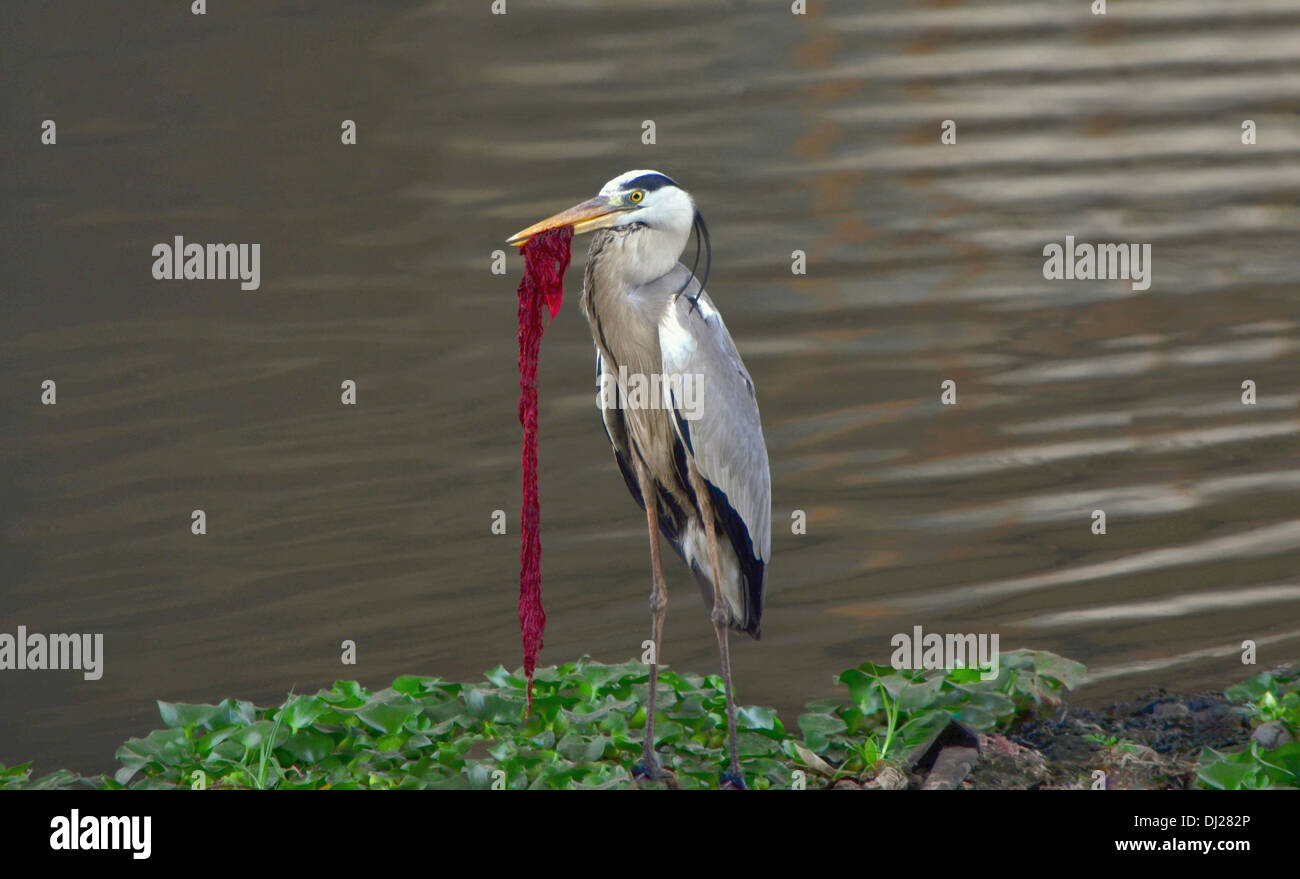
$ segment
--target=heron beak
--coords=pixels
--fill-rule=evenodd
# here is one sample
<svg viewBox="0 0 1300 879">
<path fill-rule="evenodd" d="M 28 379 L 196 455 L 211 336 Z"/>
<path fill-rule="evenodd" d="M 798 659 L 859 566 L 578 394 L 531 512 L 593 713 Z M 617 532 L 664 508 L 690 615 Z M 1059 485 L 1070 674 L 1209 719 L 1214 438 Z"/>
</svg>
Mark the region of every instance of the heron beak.
<svg viewBox="0 0 1300 879">
<path fill-rule="evenodd" d="M 545 231 L 566 226 L 572 226 L 575 235 L 615 225 L 619 213 L 629 209 L 619 196 L 598 196 L 543 220 L 515 234 L 507 240 L 507 244 L 522 247 L 534 236 Z"/>
</svg>

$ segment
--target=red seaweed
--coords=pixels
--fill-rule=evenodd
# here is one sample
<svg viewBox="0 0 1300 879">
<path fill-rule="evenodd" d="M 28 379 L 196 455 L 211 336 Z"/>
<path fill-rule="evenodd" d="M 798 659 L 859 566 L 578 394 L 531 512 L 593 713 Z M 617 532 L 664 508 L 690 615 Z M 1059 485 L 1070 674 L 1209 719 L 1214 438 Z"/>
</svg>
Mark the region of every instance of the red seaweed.
<svg viewBox="0 0 1300 879">
<path fill-rule="evenodd" d="M 519 610 L 527 687 L 528 712 L 531 712 L 533 676 L 537 658 L 542 646 L 546 617 L 542 602 L 541 581 L 540 507 L 538 494 L 537 461 L 538 406 L 537 375 L 541 339 L 545 329 L 542 320 L 542 305 L 546 306 L 553 320 L 560 308 L 563 295 L 563 276 L 569 264 L 572 226 L 544 231 L 530 240 L 522 247 L 526 268 L 518 289 L 518 330 L 520 389 L 518 412 L 524 431 L 521 455 L 522 469 L 522 496 Z"/>
</svg>

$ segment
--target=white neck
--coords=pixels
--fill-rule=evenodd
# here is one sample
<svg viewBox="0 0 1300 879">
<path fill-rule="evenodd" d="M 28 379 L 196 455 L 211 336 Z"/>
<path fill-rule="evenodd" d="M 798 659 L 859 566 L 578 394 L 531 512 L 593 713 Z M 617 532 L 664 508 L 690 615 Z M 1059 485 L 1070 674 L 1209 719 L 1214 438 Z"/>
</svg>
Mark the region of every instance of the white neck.
<svg viewBox="0 0 1300 879">
<path fill-rule="evenodd" d="M 666 229 L 644 226 L 635 228 L 620 236 L 615 244 L 621 251 L 616 259 L 629 285 L 640 286 L 660 278 L 673 269 L 685 248 L 689 235 L 689 226 L 685 229 Z"/>
</svg>

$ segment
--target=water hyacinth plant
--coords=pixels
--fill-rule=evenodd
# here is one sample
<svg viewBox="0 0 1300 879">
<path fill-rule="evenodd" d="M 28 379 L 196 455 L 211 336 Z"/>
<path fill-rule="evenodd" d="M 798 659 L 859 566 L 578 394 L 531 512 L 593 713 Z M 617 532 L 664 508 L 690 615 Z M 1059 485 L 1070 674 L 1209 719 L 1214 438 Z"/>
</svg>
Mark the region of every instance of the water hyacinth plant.
<svg viewBox="0 0 1300 879">
<path fill-rule="evenodd" d="M 403 675 L 386 688 L 372 692 L 355 681 L 341 681 L 313 695 L 292 695 L 279 707 L 263 708 L 232 698 L 211 706 L 158 702 L 163 728 L 126 742 L 115 754 L 121 766 L 112 775 L 81 777 L 63 770 L 31 781 L 30 764 L 0 769 L 0 788 L 301 789 L 588 789 L 641 787 L 717 788 L 719 772 L 726 767 L 726 711 L 722 678 L 661 670 L 655 738 L 664 765 L 674 776 L 667 782 L 634 781 L 629 771 L 640 755 L 648 678 L 647 667 L 637 661 L 608 665 L 585 659 L 536 670 L 532 713 L 526 716 L 523 672 L 493 668 L 480 683 L 453 683 L 434 677 Z M 998 678 L 982 682 L 977 670 L 901 671 L 866 663 L 837 676 L 849 698 L 814 701 L 789 732 L 773 708 L 745 706 L 738 709 L 739 753 L 748 784 L 757 789 L 824 786 L 842 778 L 864 778 L 886 765 L 903 766 L 955 719 L 974 731 L 994 730 L 1057 700 L 1082 679 L 1083 666 L 1046 652 L 1024 650 L 1003 654 Z"/>
<path fill-rule="evenodd" d="M 1279 788 L 1300 788 L 1300 677 L 1292 669 L 1264 672 L 1240 684 L 1226 689 L 1224 695 L 1237 705 L 1257 732 L 1262 725 L 1271 724 L 1275 731 L 1269 746 L 1261 743 L 1257 734 L 1245 750 L 1227 754 L 1206 746 L 1202 751 L 1197 766 L 1197 782 L 1203 788 L 1236 790 Z"/>
</svg>

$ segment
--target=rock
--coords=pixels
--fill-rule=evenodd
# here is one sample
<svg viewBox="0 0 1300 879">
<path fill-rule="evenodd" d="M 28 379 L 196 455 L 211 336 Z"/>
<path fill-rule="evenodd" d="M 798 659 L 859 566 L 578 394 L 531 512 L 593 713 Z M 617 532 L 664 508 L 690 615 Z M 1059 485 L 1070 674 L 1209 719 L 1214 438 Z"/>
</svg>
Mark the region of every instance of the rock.
<svg viewBox="0 0 1300 879">
<path fill-rule="evenodd" d="M 1018 757 L 1028 749 L 1000 735 L 988 735 L 980 734 L 979 739 L 979 748 L 981 752 L 990 755 L 1001 755 L 1013 757 Z"/>
<path fill-rule="evenodd" d="M 977 787 L 993 789 L 1025 789 L 1037 787 L 1050 781 L 1051 777 L 1044 754 L 999 735 L 982 735 L 979 737 L 982 760 L 975 770 Z"/>
<path fill-rule="evenodd" d="M 909 784 L 909 778 L 905 773 L 893 766 L 886 766 L 872 779 L 861 786 L 864 789 L 899 790 L 907 788 Z"/>
<path fill-rule="evenodd" d="M 930 769 L 942 751 L 949 747 L 974 748 L 978 749 L 980 738 L 978 734 L 956 720 L 950 720 L 935 736 L 917 746 L 908 757 L 907 764 L 919 772 L 924 772 Z"/>
<path fill-rule="evenodd" d="M 1257 742 L 1262 749 L 1270 750 L 1295 741 L 1294 737 L 1281 721 L 1275 720 L 1263 724 L 1254 731 L 1251 736 L 1252 741 Z"/>
<path fill-rule="evenodd" d="M 921 790 L 952 790 L 960 788 L 962 782 L 970 772 L 979 756 L 978 749 L 963 747 L 945 747 L 935 761 L 933 768 L 922 786 Z"/>
<path fill-rule="evenodd" d="M 1159 719 L 1171 719 L 1177 717 L 1186 717 L 1191 713 L 1188 706 L 1181 702 L 1168 701 L 1159 703 L 1153 708 L 1152 713 L 1153 717 Z"/>
</svg>

